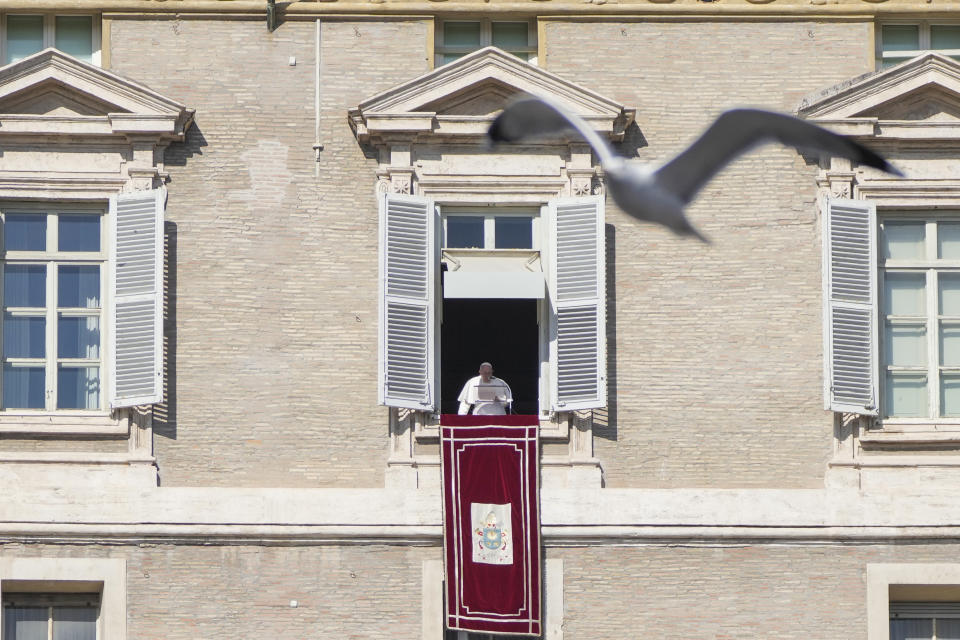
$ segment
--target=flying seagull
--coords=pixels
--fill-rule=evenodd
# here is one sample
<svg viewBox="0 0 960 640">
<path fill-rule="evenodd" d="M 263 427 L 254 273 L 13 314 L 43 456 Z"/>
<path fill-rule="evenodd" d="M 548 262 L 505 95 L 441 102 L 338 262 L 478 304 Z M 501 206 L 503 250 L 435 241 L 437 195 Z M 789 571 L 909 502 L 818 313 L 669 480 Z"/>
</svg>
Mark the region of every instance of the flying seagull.
<svg viewBox="0 0 960 640">
<path fill-rule="evenodd" d="M 827 153 L 838 156 L 897 175 L 903 175 L 879 155 L 849 138 L 835 134 L 814 124 L 788 115 L 756 109 L 734 109 L 721 114 L 699 139 L 674 158 L 656 170 L 638 166 L 615 154 L 612 148 L 581 118 L 549 100 L 540 98 L 524 98 L 511 103 L 494 121 L 487 133 L 492 142 L 517 142 L 574 128 L 596 152 L 602 166 L 610 194 L 623 211 L 637 218 L 662 224 L 680 235 L 692 235 L 705 242 L 709 242 L 687 219 L 683 211 L 703 186 L 728 163 L 755 145 L 777 141 L 793 148 Z"/>
</svg>

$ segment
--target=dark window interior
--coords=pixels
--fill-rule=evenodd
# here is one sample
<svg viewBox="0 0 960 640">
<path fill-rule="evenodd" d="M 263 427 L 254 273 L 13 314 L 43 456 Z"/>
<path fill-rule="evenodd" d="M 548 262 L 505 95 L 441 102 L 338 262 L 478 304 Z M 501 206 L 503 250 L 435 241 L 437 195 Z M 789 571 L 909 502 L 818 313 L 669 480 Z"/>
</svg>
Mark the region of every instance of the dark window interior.
<svg viewBox="0 0 960 640">
<path fill-rule="evenodd" d="M 492 363 L 495 375 L 510 384 L 514 399 L 513 412 L 519 414 L 537 414 L 539 387 L 539 332 L 536 299 L 444 299 L 440 357 L 441 413 L 457 413 L 459 405 L 457 398 L 466 381 L 477 374 L 481 362 L 488 361 Z"/>
</svg>

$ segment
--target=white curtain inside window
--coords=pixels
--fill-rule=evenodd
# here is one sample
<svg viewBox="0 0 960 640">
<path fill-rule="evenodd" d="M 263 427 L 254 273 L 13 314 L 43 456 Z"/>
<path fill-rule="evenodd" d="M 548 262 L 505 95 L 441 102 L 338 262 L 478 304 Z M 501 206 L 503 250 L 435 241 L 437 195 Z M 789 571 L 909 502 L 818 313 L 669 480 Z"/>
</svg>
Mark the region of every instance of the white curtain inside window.
<svg viewBox="0 0 960 640">
<path fill-rule="evenodd" d="M 96 626 L 97 612 L 95 607 L 55 607 L 53 614 L 53 640 L 96 640 Z"/>
<path fill-rule="evenodd" d="M 48 609 L 44 607 L 6 607 L 3 612 L 4 618 L 3 640 L 47 640 L 48 622 Z"/>
<path fill-rule="evenodd" d="M 890 620 L 890 640 L 931 640 L 933 636 L 933 619 L 923 619 L 899 618 Z"/>
</svg>

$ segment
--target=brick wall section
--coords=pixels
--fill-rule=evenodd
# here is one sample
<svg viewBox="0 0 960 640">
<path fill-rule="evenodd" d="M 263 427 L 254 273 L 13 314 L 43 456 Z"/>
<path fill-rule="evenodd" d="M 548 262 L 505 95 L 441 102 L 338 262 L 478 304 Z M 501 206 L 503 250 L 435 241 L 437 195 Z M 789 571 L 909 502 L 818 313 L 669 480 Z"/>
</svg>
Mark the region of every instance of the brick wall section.
<svg viewBox="0 0 960 640">
<path fill-rule="evenodd" d="M 954 545 L 825 544 L 821 545 L 740 545 L 709 547 L 654 545 L 641 547 L 547 548 L 546 557 L 564 560 L 564 640 L 635 638 L 641 629 L 645 638 L 727 639 L 866 640 L 866 564 L 945 562 L 956 555 Z M 441 559 L 438 547 L 352 546 L 304 546 L 300 547 L 176 545 L 28 545 L 0 543 L 0 555 L 7 557 L 113 557 L 127 560 L 127 638 L 161 638 L 168 640 L 232 637 L 264 637 L 414 640 L 420 637 L 421 562 Z M 298 600 L 298 608 L 289 607 L 290 600 Z"/>
<path fill-rule="evenodd" d="M 826 545 L 820 546 L 792 546 L 750 545 L 719 547 L 654 546 L 635 548 L 579 548 L 548 550 L 547 556 L 564 558 L 564 640 L 594 638 L 719 639 L 866 640 L 866 564 L 879 562 L 912 563 L 950 562 L 956 551 L 951 545 Z"/>
<path fill-rule="evenodd" d="M 167 340 L 175 346 L 175 393 L 157 426 L 156 448 L 163 485 L 382 487 L 387 445 L 387 411 L 376 404 L 377 328 L 377 212 L 374 187 L 376 161 L 359 147 L 347 123 L 346 112 L 362 99 L 426 71 L 424 21 L 326 22 L 322 31 L 322 158 L 319 177 L 314 176 L 314 22 L 287 22 L 269 34 L 263 21 L 139 19 L 111 21 L 112 69 L 196 109 L 195 124 L 184 144 L 173 145 L 165 155 L 170 173 L 167 235 L 175 238 L 175 323 L 168 323 Z"/>
<path fill-rule="evenodd" d="M 106 546 L 50 546 L 9 544 L 0 546 L 0 555 L 7 557 L 109 557 L 126 559 L 127 586 L 127 639 L 193 640 L 219 638 L 325 638 L 349 640 L 419 638 L 421 623 L 419 600 L 423 558 L 441 557 L 437 549 L 370 546 L 346 547 L 176 546 L 172 545 Z M 289 607 L 291 599 L 299 601 L 296 608 Z"/>
<path fill-rule="evenodd" d="M 689 211 L 691 219 L 714 241 L 710 248 L 627 218 L 608 201 L 607 221 L 612 227 L 616 322 L 610 322 L 609 346 L 616 368 L 611 377 L 610 426 L 599 430 L 595 452 L 603 462 L 607 486 L 820 487 L 830 452 L 833 417 L 822 409 L 821 249 L 814 166 L 792 152 L 769 146 L 730 166 L 702 192 Z M 726 107 L 750 105 L 791 112 L 803 96 L 868 71 L 869 33 L 866 23 L 754 22 L 548 22 L 546 68 L 636 109 L 639 128 L 622 147 L 635 150 L 641 161 L 657 164 L 682 149 Z"/>
</svg>

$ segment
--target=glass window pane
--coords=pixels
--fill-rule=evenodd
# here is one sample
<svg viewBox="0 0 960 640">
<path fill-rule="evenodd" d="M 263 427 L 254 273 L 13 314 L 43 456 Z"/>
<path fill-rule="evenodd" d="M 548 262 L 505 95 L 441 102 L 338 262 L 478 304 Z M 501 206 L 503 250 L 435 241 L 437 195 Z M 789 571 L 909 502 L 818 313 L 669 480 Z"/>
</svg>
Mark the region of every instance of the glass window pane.
<svg viewBox="0 0 960 640">
<path fill-rule="evenodd" d="M 3 407 L 9 409 L 22 408 L 41 409 L 45 407 L 44 397 L 45 393 L 45 372 L 44 367 L 27 366 L 23 367 L 6 363 L 4 367 L 3 382 Z"/>
<path fill-rule="evenodd" d="M 480 216 L 451 216 L 446 218 L 446 248 L 484 248 L 484 218 Z"/>
<path fill-rule="evenodd" d="M 883 51 L 898 51 L 909 50 L 911 51 L 919 49 L 919 25 L 882 25 L 882 47 Z"/>
<path fill-rule="evenodd" d="M 926 346 L 926 327 L 914 325 L 887 325 L 885 351 L 888 366 L 925 366 L 927 357 Z"/>
<path fill-rule="evenodd" d="M 481 40 L 481 27 L 480 22 L 471 22 L 450 21 L 444 22 L 443 29 L 443 41 L 445 46 L 474 46 L 479 48 Z"/>
<path fill-rule="evenodd" d="M 100 306 L 100 269 L 98 265 L 59 265 L 58 307 L 86 308 L 96 308 Z"/>
<path fill-rule="evenodd" d="M 97 613 L 95 607 L 55 607 L 53 611 L 53 640 L 96 640 L 96 625 Z"/>
<path fill-rule="evenodd" d="M 886 273 L 884 280 L 884 313 L 888 315 L 915 316 L 925 315 L 925 273 Z"/>
<path fill-rule="evenodd" d="M 46 251 L 46 226 L 47 216 L 43 214 L 7 214 L 3 225 L 4 247 L 5 251 Z"/>
<path fill-rule="evenodd" d="M 956 619 L 939 618 L 936 620 L 937 628 L 937 636 L 938 640 L 960 640 L 960 620 Z"/>
<path fill-rule="evenodd" d="M 943 374 L 941 377 L 941 384 L 940 415 L 944 417 L 953 417 L 960 416 L 960 375 Z"/>
<path fill-rule="evenodd" d="M 884 259 L 924 259 L 925 223 L 899 223 L 888 222 L 883 225 L 882 241 L 882 255 Z"/>
<path fill-rule="evenodd" d="M 61 365 L 58 372 L 58 394 L 57 409 L 98 409 L 100 405 L 100 378 L 99 367 L 77 367 Z"/>
<path fill-rule="evenodd" d="M 495 248 L 511 248 L 528 249 L 532 248 L 532 218 L 521 216 L 496 216 L 495 221 Z"/>
<path fill-rule="evenodd" d="M 3 335 L 3 358 L 45 358 L 45 335 L 46 321 L 45 317 L 27 316 L 15 316 L 6 312 L 4 316 Z"/>
<path fill-rule="evenodd" d="M 960 273 L 940 273 L 938 278 L 940 295 L 939 306 L 939 313 L 942 315 L 960 315 Z"/>
<path fill-rule="evenodd" d="M 931 41 L 931 49 L 937 50 L 942 49 L 960 49 L 960 25 L 931 25 L 930 29 Z"/>
<path fill-rule="evenodd" d="M 100 316 L 89 316 L 73 317 L 60 314 L 58 325 L 58 358 L 73 358 L 96 359 L 100 358 Z"/>
<path fill-rule="evenodd" d="M 92 16 L 86 16 L 64 15 L 55 17 L 55 47 L 61 51 L 89 63 L 93 61 L 93 25 Z"/>
<path fill-rule="evenodd" d="M 95 215 L 61 214 L 59 218 L 58 242 L 60 251 L 89 252 L 100 252 L 100 228 L 101 216 Z"/>
<path fill-rule="evenodd" d="M 46 265 L 15 265 L 7 264 L 4 270 L 4 280 L 3 303 L 5 307 L 44 307 L 46 303 Z"/>
<path fill-rule="evenodd" d="M 960 223 L 939 223 L 937 227 L 938 243 L 938 258 L 945 259 L 956 259 L 960 258 Z"/>
<path fill-rule="evenodd" d="M 918 417 L 927 416 L 928 412 L 927 387 L 926 377 L 917 375 L 887 372 L 886 389 L 886 415 L 893 417 Z"/>
<path fill-rule="evenodd" d="M 6 63 L 15 62 L 41 50 L 43 46 L 43 16 L 7 15 L 6 37 L 7 55 Z"/>
<path fill-rule="evenodd" d="M 460 58 L 466 54 L 445 54 L 441 57 L 443 58 L 442 64 L 447 64 Z"/>
<path fill-rule="evenodd" d="M 940 341 L 941 365 L 946 366 L 960 366 L 960 325 L 952 324 L 942 324 L 941 328 Z"/>
<path fill-rule="evenodd" d="M 525 48 L 528 44 L 528 23 L 524 22 L 495 22 L 491 24 L 492 32 L 492 44 L 497 47 L 506 50 L 513 48 Z"/>
<path fill-rule="evenodd" d="M 48 622 L 48 609 L 44 607 L 5 607 L 3 612 L 4 622 L 3 636 L 4 640 L 47 640 Z"/>
</svg>

